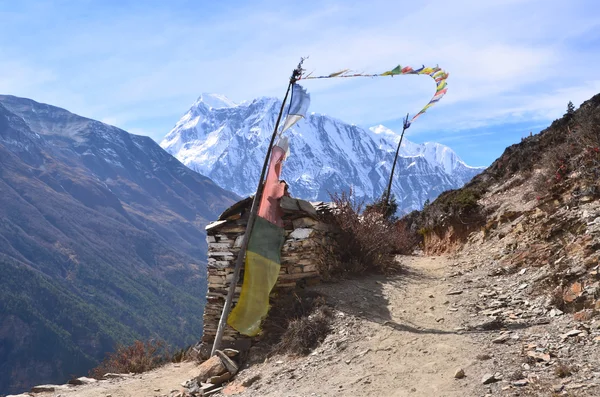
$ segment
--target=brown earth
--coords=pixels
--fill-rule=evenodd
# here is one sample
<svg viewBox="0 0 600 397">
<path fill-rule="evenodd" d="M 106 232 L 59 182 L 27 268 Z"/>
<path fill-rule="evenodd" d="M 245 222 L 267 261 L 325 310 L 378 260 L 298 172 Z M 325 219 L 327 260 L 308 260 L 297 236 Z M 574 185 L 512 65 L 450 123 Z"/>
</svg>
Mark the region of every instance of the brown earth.
<svg viewBox="0 0 600 397">
<path fill-rule="evenodd" d="M 196 375 L 198 365 L 193 362 L 184 362 L 177 364 L 169 364 L 157 369 L 142 374 L 132 375 L 128 375 L 123 378 L 98 381 L 97 383 L 81 386 L 72 386 L 64 390 L 63 389 L 52 392 L 36 393 L 31 394 L 37 397 L 54 397 L 58 396 L 81 397 L 105 397 L 109 396 L 116 397 L 141 397 L 158 396 L 168 394 L 174 391 L 179 391 L 183 389 L 181 383 Z"/>
</svg>

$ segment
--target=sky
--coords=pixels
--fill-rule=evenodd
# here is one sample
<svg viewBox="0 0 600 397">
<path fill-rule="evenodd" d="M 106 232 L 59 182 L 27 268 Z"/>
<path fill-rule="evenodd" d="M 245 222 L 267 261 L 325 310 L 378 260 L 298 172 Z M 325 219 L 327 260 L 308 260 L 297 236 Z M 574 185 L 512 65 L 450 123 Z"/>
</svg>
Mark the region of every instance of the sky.
<svg viewBox="0 0 600 397">
<path fill-rule="evenodd" d="M 439 66 L 449 72 L 447 95 L 409 128 L 406 135 L 413 142 L 437 141 L 449 145 L 468 165 L 487 166 L 506 148 L 531 132 L 536 133 L 564 114 L 569 100 L 577 106 L 600 91 L 600 78 L 596 75 L 600 59 L 600 3 L 596 0 L 539 0 L 367 1 L 331 0 L 292 2 L 287 1 L 83 0 L 27 1 L 0 0 L 0 93 L 25 97 L 60 107 L 160 141 L 203 92 L 222 94 L 237 102 L 263 96 L 283 97 L 291 71 L 302 56 L 309 56 L 304 65 L 307 71 L 325 75 L 344 68 L 377 74 L 397 66 Z M 381 124 L 398 131 L 403 115 L 416 113 L 429 101 L 436 87 L 428 76 L 397 76 L 393 78 L 312 80 L 302 83 L 312 95 L 311 110 L 366 127 Z"/>
</svg>

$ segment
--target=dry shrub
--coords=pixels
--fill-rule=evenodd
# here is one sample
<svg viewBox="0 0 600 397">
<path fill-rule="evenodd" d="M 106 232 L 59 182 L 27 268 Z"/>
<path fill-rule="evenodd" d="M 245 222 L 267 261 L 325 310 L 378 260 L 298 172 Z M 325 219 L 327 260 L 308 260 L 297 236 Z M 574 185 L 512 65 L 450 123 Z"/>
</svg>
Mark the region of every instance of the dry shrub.
<svg viewBox="0 0 600 397">
<path fill-rule="evenodd" d="M 561 138 L 555 140 L 555 144 L 545 150 L 538 165 L 540 172 L 534 179 L 534 190 L 541 196 L 548 194 L 565 180 L 567 176 L 573 172 L 579 172 L 578 180 L 584 184 L 595 184 L 600 176 L 600 116 L 597 111 L 579 112 L 562 123 L 559 131 L 553 133 Z"/>
<path fill-rule="evenodd" d="M 371 212 L 376 212 L 383 215 L 384 218 L 393 221 L 397 220 L 395 215 L 398 209 L 397 201 L 395 196 L 392 192 L 388 200 L 385 194 L 380 197 L 370 204 L 365 207 L 364 213 L 367 214 Z"/>
<path fill-rule="evenodd" d="M 393 226 L 394 230 L 394 235 L 393 233 L 394 241 L 392 254 L 407 255 L 411 254 L 418 245 L 420 241 L 418 234 L 411 231 L 409 226 L 407 222 L 401 219 L 395 222 Z"/>
<path fill-rule="evenodd" d="M 354 275 L 372 272 L 377 273 L 389 273 L 397 269 L 398 264 L 394 257 L 395 253 L 409 253 L 411 242 L 416 240 L 406 238 L 410 234 L 407 227 L 402 223 L 390 221 L 382 214 L 372 208 L 362 213 L 363 203 L 356 200 L 352 192 L 337 194 L 332 194 L 331 198 L 336 210 L 324 220 L 335 226 L 338 231 L 332 244 L 318 246 L 320 274 L 326 280 L 347 275 Z"/>
<path fill-rule="evenodd" d="M 509 375 L 509 379 L 512 381 L 517 381 L 525 378 L 525 376 L 522 370 L 518 369 L 517 369 Z"/>
<path fill-rule="evenodd" d="M 464 242 L 470 233 L 486 226 L 487 214 L 491 209 L 486 209 L 478 203 L 485 193 L 485 185 L 474 180 L 460 189 L 445 191 L 432 203 L 426 206 L 419 212 L 413 212 L 402 218 L 414 233 L 421 236 L 420 240 L 425 244 L 425 239 L 432 233 L 439 236 L 443 236 L 450 226 L 454 228 L 453 239 Z"/>
<path fill-rule="evenodd" d="M 198 361 L 198 355 L 196 351 L 195 351 L 191 345 L 186 348 L 179 349 L 174 351 L 174 353 L 170 354 L 170 361 L 174 363 L 180 363 L 186 361 Z"/>
<path fill-rule="evenodd" d="M 314 312 L 307 316 L 300 317 L 289 322 L 287 329 L 282 336 L 280 341 L 275 347 L 276 353 L 285 353 L 295 355 L 307 355 L 324 340 L 331 330 L 332 312 L 327 306 L 321 306 Z"/>
<path fill-rule="evenodd" d="M 560 378 L 564 378 L 572 375 L 574 371 L 572 367 L 568 365 L 561 362 L 557 362 L 555 367 L 554 368 L 554 374 L 558 377 Z"/>
<path fill-rule="evenodd" d="M 99 379 L 107 373 L 142 373 L 153 369 L 171 360 L 167 350 L 167 346 L 165 342 L 160 340 L 149 340 L 145 342 L 137 340 L 130 346 L 118 345 L 115 352 L 109 353 L 100 365 L 90 371 L 90 376 Z"/>
<path fill-rule="evenodd" d="M 319 293 L 308 291 L 299 291 L 292 293 L 287 293 L 277 296 L 264 323 L 260 342 L 268 347 L 269 353 L 283 353 L 299 355 L 307 354 L 322 342 L 330 331 L 330 326 L 333 318 L 333 314 L 330 308 L 326 305 L 325 300 Z"/>
</svg>

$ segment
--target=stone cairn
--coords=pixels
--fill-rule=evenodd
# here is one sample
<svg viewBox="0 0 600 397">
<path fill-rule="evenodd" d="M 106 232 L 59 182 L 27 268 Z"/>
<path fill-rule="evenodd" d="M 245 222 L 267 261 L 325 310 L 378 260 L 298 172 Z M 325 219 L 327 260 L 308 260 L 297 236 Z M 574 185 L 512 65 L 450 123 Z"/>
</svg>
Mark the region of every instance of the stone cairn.
<svg viewBox="0 0 600 397">
<path fill-rule="evenodd" d="M 325 244 L 335 230 L 332 226 L 321 221 L 326 213 L 331 212 L 331 206 L 326 203 L 315 203 L 283 196 L 280 203 L 284 213 L 283 217 L 286 237 L 281 254 L 281 270 L 271 297 L 285 289 L 293 289 L 300 285 L 314 285 L 320 281 L 315 244 Z M 200 348 L 201 356 L 208 358 L 216 335 L 218 324 L 233 275 L 235 262 L 241 246 L 252 201 L 250 197 L 235 204 L 224 212 L 218 220 L 206 226 L 208 247 L 208 291 L 203 320 L 204 325 Z M 244 351 L 250 348 L 251 339 L 226 326 L 222 346 Z M 243 278 L 243 270 L 235 292 L 233 303 L 237 303 L 241 289 Z"/>
</svg>

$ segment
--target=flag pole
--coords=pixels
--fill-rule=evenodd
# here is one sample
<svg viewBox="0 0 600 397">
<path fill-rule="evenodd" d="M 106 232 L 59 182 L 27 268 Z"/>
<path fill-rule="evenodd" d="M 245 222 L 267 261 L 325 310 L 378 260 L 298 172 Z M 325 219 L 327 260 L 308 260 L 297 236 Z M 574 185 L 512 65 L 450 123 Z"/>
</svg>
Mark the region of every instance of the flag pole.
<svg viewBox="0 0 600 397">
<path fill-rule="evenodd" d="M 405 131 L 409 127 L 408 120 L 409 115 L 408 113 L 403 121 L 403 128 L 399 143 L 398 144 L 389 180 L 387 189 L 385 195 L 385 208 L 384 210 L 387 214 L 387 208 L 389 208 L 389 201 L 391 193 L 391 188 L 395 169 L 399 152 Z"/>
<path fill-rule="evenodd" d="M 228 292 L 220 319 L 211 354 L 212 357 L 220 347 L 229 312 L 230 312 L 236 287 L 244 260 L 250 236 L 256 219 L 259 206 L 264 188 L 264 180 L 270 157 L 286 102 L 292 85 L 301 77 L 302 70 L 301 66 L 305 58 L 302 58 L 297 68 L 293 70 L 278 116 L 266 155 L 264 161 L 256 192 L 254 196 L 247 224 L 235 265 L 233 276 L 229 286 Z"/>
</svg>

